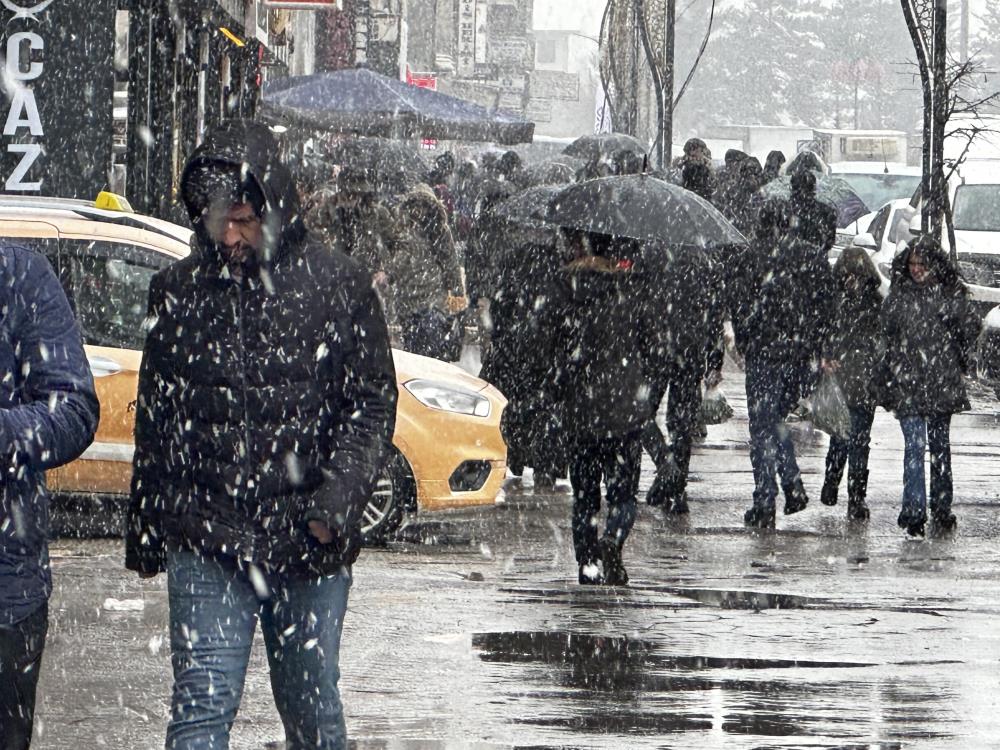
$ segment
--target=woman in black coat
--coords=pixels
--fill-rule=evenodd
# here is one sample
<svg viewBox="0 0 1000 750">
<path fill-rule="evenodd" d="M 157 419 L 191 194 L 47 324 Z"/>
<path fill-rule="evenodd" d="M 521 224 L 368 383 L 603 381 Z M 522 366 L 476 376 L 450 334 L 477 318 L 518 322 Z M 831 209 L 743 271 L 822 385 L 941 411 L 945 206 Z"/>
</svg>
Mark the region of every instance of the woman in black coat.
<svg viewBox="0 0 1000 750">
<path fill-rule="evenodd" d="M 886 344 L 885 401 L 899 419 L 905 440 L 903 504 L 897 523 L 912 536 L 922 536 L 927 518 L 927 495 L 924 477 L 924 456 L 929 446 L 931 467 L 930 504 L 932 520 L 940 530 L 953 530 L 957 522 L 951 511 L 953 493 L 950 448 L 950 423 L 952 415 L 970 409 L 964 378 L 982 323 L 954 266 L 938 242 L 930 236 L 922 235 L 913 240 L 893 261 L 891 291 L 883 306 L 882 321 Z"/>
<path fill-rule="evenodd" d="M 865 521 L 869 516 L 866 498 L 870 436 L 876 405 L 873 386 L 874 371 L 882 350 L 880 313 L 883 299 L 880 293 L 880 277 L 874 264 L 864 249 L 851 246 L 842 253 L 834 267 L 839 299 L 838 312 L 827 349 L 825 367 L 834 373 L 850 412 L 851 426 L 849 437 L 832 435 L 827 455 L 825 479 L 820 502 L 830 506 L 835 505 L 845 465 L 849 463 L 848 482 L 848 518 Z"/>
</svg>

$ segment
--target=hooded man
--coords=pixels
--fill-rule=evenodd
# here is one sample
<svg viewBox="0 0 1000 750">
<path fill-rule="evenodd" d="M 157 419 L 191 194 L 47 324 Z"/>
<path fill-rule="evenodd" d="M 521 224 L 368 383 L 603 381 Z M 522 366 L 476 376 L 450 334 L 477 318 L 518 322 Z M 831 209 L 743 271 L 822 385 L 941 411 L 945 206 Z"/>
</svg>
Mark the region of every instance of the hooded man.
<svg viewBox="0 0 1000 750">
<path fill-rule="evenodd" d="M 225 747 L 239 706 L 257 620 L 261 623 L 271 669 L 271 680 L 289 748 L 345 748 L 346 733 L 337 682 L 340 638 L 353 565 L 359 553 L 361 517 L 392 436 L 397 392 L 386 327 L 367 270 L 304 229 L 291 177 L 266 126 L 236 119 L 211 131 L 189 160 L 182 175 L 182 195 L 196 232 L 192 255 L 157 274 L 150 283 L 148 333 L 139 378 L 133 479 L 126 538 L 126 566 L 146 578 L 167 571 L 174 685 L 167 748 Z"/>
</svg>

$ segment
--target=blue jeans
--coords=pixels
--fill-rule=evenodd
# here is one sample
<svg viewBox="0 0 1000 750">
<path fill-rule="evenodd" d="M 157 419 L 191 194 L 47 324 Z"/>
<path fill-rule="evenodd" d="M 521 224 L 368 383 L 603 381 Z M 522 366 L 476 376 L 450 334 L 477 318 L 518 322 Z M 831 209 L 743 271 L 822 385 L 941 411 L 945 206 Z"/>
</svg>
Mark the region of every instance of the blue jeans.
<svg viewBox="0 0 1000 750">
<path fill-rule="evenodd" d="M 801 389 L 801 377 L 783 365 L 748 358 L 746 362 L 746 383 L 750 439 L 750 456 L 755 480 L 754 505 L 763 508 L 773 508 L 778 491 L 777 474 L 783 486 L 791 485 L 801 477 L 790 433 L 783 421 L 798 403 Z"/>
<path fill-rule="evenodd" d="M 905 443 L 904 462 L 904 483 L 902 513 L 909 518 L 926 518 L 927 500 L 924 466 L 926 452 L 930 448 L 931 480 L 930 484 L 931 498 L 931 510 L 936 514 L 946 514 L 950 512 L 953 490 L 950 447 L 950 414 L 900 417 L 900 423 Z"/>
<path fill-rule="evenodd" d="M 340 641 L 351 579 L 349 568 L 336 575 L 309 579 L 289 579 L 253 566 L 208 558 L 187 550 L 171 550 L 167 559 L 172 661 L 174 680 L 171 716 L 167 731 L 167 750 L 228 750 L 230 731 L 239 708 L 256 627 L 259 619 L 267 652 L 273 696 L 284 726 L 288 750 L 310 749 L 343 750 L 347 747 L 346 730 L 338 686 Z"/>
</svg>

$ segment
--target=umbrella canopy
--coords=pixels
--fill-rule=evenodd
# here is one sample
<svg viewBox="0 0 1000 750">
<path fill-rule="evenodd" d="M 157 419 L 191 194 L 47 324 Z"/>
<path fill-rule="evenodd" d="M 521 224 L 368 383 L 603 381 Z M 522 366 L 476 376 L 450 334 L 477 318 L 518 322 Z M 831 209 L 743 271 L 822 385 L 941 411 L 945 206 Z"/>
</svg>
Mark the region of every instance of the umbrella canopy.
<svg viewBox="0 0 1000 750">
<path fill-rule="evenodd" d="M 525 168 L 523 177 L 524 183 L 530 186 L 551 185 L 563 185 L 573 182 L 578 171 L 583 165 L 583 161 L 579 159 L 565 155 L 559 155 Z"/>
<path fill-rule="evenodd" d="M 262 116 L 273 122 L 300 124 L 320 129 L 355 133 L 359 135 L 495 141 L 506 144 L 530 142 L 533 136 L 534 124 L 515 114 L 487 108 L 449 95 L 413 86 L 363 68 L 358 68 L 285 78 L 266 85 L 263 96 Z"/>
<path fill-rule="evenodd" d="M 546 216 L 549 205 L 554 197 L 563 189 L 559 186 L 543 185 L 529 188 L 518 193 L 507 199 L 497 208 L 496 215 L 512 224 L 525 226 L 534 229 L 555 229 L 556 225 L 549 221 Z"/>
<path fill-rule="evenodd" d="M 597 233 L 681 246 L 708 247 L 746 243 L 745 239 L 714 206 L 692 192 L 678 186 L 647 175 L 623 175 L 590 180 L 564 188 L 551 199 L 546 216 L 550 221 L 564 227 Z"/>
<path fill-rule="evenodd" d="M 563 154 L 583 159 L 587 161 L 597 161 L 603 158 L 609 158 L 614 154 L 621 151 L 629 151 L 641 154 L 647 154 L 646 145 L 633 136 L 620 133 L 600 133 L 583 135 L 570 144 L 563 150 Z"/>
<path fill-rule="evenodd" d="M 814 172 L 816 176 L 816 199 L 836 209 L 838 214 L 838 227 L 844 227 L 868 213 L 869 209 L 846 180 L 835 176 Z M 791 177 L 785 175 L 770 182 L 761 188 L 760 193 L 769 198 L 789 199 L 791 195 Z"/>
</svg>

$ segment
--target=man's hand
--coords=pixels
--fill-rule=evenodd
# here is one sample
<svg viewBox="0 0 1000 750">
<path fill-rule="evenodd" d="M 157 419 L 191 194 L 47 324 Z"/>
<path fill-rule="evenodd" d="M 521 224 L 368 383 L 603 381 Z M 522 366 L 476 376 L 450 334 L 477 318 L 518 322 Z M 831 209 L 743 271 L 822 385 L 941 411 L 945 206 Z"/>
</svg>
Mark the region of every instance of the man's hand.
<svg viewBox="0 0 1000 750">
<path fill-rule="evenodd" d="M 820 363 L 822 371 L 826 374 L 830 374 L 834 373 L 839 369 L 840 363 L 836 360 L 822 358 Z"/>
<path fill-rule="evenodd" d="M 332 532 L 326 523 L 316 520 L 311 520 L 308 523 L 309 533 L 321 544 L 328 544 L 332 542 L 334 537 Z"/>
<path fill-rule="evenodd" d="M 449 313 L 456 314 L 461 312 L 468 308 L 468 299 L 463 295 L 450 295 L 446 297 L 445 304 Z"/>
<path fill-rule="evenodd" d="M 723 377 L 721 369 L 716 369 L 707 373 L 704 380 L 705 382 L 706 389 L 717 387 L 723 381 Z"/>
<path fill-rule="evenodd" d="M 377 286 L 382 287 L 387 286 L 389 281 L 387 273 L 384 271 L 376 271 L 373 276 L 373 283 Z"/>
</svg>

